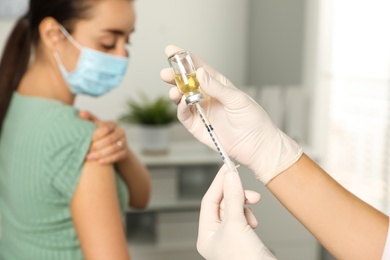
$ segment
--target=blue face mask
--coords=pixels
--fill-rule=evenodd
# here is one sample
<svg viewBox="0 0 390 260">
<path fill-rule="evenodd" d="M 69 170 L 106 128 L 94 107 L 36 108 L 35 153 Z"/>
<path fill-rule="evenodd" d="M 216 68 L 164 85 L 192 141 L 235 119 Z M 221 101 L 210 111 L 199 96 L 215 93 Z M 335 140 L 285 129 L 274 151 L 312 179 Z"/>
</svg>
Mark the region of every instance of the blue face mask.
<svg viewBox="0 0 390 260">
<path fill-rule="evenodd" d="M 64 66 L 57 52 L 53 53 L 56 59 L 60 70 L 64 78 L 72 93 L 77 94 L 82 94 L 97 97 L 105 94 L 118 87 L 122 80 L 126 71 L 128 63 L 128 58 L 124 57 L 116 56 L 97 51 L 80 45 L 61 25 L 60 29 L 73 45 L 75 45 L 80 51 L 80 56 L 79 56 L 76 68 L 72 72 L 68 72 Z"/>
</svg>

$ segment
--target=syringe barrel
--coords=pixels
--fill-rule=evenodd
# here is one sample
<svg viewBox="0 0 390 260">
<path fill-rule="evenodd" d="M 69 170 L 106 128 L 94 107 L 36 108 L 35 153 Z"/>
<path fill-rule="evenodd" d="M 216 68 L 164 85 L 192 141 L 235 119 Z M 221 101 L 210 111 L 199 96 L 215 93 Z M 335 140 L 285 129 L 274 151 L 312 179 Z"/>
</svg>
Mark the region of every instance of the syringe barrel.
<svg viewBox="0 0 390 260">
<path fill-rule="evenodd" d="M 230 171 L 238 172 L 236 168 L 234 163 L 230 160 L 229 156 L 223 148 L 211 124 L 208 119 L 199 103 L 197 103 L 199 102 L 195 103 L 197 110 L 211 138 L 217 150 L 222 158 L 223 161 Z"/>
</svg>

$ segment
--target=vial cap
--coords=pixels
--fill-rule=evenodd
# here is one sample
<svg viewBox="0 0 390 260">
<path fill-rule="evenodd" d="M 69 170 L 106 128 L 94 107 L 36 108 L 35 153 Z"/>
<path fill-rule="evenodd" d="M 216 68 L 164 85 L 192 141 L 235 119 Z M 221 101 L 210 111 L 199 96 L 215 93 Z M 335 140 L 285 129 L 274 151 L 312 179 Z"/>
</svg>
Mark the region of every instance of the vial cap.
<svg viewBox="0 0 390 260">
<path fill-rule="evenodd" d="M 201 93 L 197 93 L 192 95 L 191 95 L 186 98 L 185 101 L 187 105 L 196 103 L 197 102 L 198 102 L 204 98 L 203 94 Z"/>
</svg>

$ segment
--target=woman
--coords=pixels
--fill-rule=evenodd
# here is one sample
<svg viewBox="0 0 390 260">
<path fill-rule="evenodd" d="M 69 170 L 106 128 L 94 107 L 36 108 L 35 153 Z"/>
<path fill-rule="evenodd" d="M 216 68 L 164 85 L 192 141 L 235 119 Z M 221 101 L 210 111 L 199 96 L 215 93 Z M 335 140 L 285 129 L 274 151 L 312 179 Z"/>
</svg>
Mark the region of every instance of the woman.
<svg viewBox="0 0 390 260">
<path fill-rule="evenodd" d="M 202 89 L 209 97 L 202 105 L 215 129 L 224 129 L 219 136 L 221 143 L 231 157 L 250 168 L 259 180 L 263 182 L 276 197 L 337 259 L 390 259 L 390 243 L 389 218 L 385 215 L 356 197 L 341 186 L 305 154 L 297 144 L 274 125 L 264 110 L 247 95 L 235 87 L 228 79 L 199 59 L 193 57 L 196 67 L 198 67 L 197 76 Z M 224 181 L 222 175 L 227 169 L 222 169 L 215 179 L 202 201 L 198 241 L 198 251 L 208 259 L 274 259 L 251 229 L 254 221 L 249 218 L 245 219 L 243 213 L 244 195 L 237 176 L 226 173 Z M 178 104 L 178 118 L 194 136 L 211 147 L 214 147 L 195 109 L 187 106 L 177 88 L 173 87 L 170 92 L 171 99 Z M 173 85 L 174 81 L 170 69 L 164 69 L 161 73 L 161 78 Z M 230 197 L 225 198 L 225 214 L 221 219 L 219 203 L 227 193 Z M 174 46 L 166 47 L 167 57 L 181 49 Z M 252 203 L 257 202 L 246 194 L 247 202 Z"/>
<path fill-rule="evenodd" d="M 72 104 L 78 94 L 100 96 L 118 86 L 126 69 L 128 56 L 126 45 L 134 28 L 135 16 L 133 2 L 129 0 L 31 0 L 28 13 L 19 19 L 6 45 L 0 67 L 0 207 L 2 218 L 2 236 L 0 242 L 0 259 L 130 259 L 122 221 L 122 214 L 128 206 L 142 208 L 147 205 L 150 191 L 150 180 L 145 167 L 140 163 L 127 146 L 123 131 L 111 123 L 103 124 L 95 120 L 101 127 L 97 129 L 94 123 L 80 118 Z"/>
</svg>

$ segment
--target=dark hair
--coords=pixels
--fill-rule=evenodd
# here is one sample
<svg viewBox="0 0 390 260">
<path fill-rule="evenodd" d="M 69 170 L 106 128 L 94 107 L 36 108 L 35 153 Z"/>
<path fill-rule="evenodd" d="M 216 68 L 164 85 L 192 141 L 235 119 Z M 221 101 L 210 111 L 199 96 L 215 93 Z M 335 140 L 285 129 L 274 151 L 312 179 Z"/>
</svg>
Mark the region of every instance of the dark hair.
<svg viewBox="0 0 390 260">
<path fill-rule="evenodd" d="M 3 124 L 13 93 L 17 88 L 29 65 L 31 53 L 38 44 L 40 39 L 38 28 L 42 20 L 47 17 L 52 17 L 65 27 L 70 32 L 72 32 L 74 22 L 79 19 L 87 18 L 87 11 L 91 6 L 92 0 L 30 0 L 29 8 L 26 14 L 18 19 L 6 43 L 0 63 L 0 134 Z"/>
</svg>

